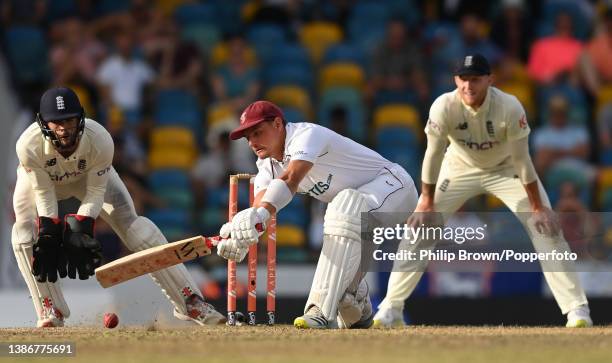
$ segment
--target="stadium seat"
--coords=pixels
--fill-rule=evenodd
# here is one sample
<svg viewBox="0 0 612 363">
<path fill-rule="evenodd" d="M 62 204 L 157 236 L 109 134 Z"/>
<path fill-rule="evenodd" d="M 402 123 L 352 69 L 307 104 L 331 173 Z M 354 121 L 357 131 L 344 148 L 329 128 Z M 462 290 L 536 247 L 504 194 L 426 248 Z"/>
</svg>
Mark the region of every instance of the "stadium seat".
<svg viewBox="0 0 612 363">
<path fill-rule="evenodd" d="M 313 75 L 311 69 L 302 65 L 296 64 L 287 64 L 283 65 L 278 65 L 273 68 L 265 68 L 263 74 L 265 87 L 268 88 L 279 85 L 295 85 L 307 89 L 309 93 L 313 93 Z"/>
<path fill-rule="evenodd" d="M 597 195 L 599 204 L 603 206 L 605 203 L 607 194 L 612 194 L 612 167 L 605 167 L 600 170 L 597 181 Z"/>
<path fill-rule="evenodd" d="M 182 209 L 187 210 L 191 210 L 195 203 L 195 199 L 193 191 L 189 188 L 165 187 L 154 190 L 155 195 L 165 202 L 167 207 Z"/>
<path fill-rule="evenodd" d="M 590 203 L 591 196 L 590 191 L 590 183 L 586 176 L 578 170 L 577 170 L 563 166 L 553 166 L 546 172 L 545 179 L 546 190 L 548 193 L 552 205 L 555 205 L 559 198 L 559 190 L 561 185 L 565 182 L 570 182 L 576 186 L 581 200 L 585 203 Z"/>
<path fill-rule="evenodd" d="M 187 128 L 176 126 L 165 126 L 161 127 L 156 127 L 152 130 L 150 147 L 153 149 L 164 148 L 175 148 L 188 150 L 195 153 L 197 150 L 196 142 L 193 133 Z"/>
<path fill-rule="evenodd" d="M 306 228 L 309 220 L 308 213 L 305 203 L 305 197 L 300 195 L 296 195 L 292 200 L 277 216 L 277 223 L 281 224 L 298 226 L 304 229 Z"/>
<path fill-rule="evenodd" d="M 156 96 L 155 110 L 154 115 L 154 120 L 157 125 L 179 125 L 189 128 L 198 135 L 201 130 L 201 115 L 197 98 L 191 93 L 181 90 L 176 89 L 174 90 L 163 90 L 158 92 Z"/>
<path fill-rule="evenodd" d="M 309 117 L 300 110 L 292 107 L 281 107 L 284 116 L 286 121 L 291 122 L 302 122 L 311 120 Z"/>
<path fill-rule="evenodd" d="M 486 194 L 486 205 L 487 209 L 492 210 L 500 210 L 505 208 L 504 204 L 501 200 L 494 196 L 490 194 Z"/>
<path fill-rule="evenodd" d="M 209 127 L 217 123 L 224 122 L 228 120 L 237 120 L 238 117 L 230 106 L 225 104 L 214 104 L 209 106 L 208 110 L 207 119 L 207 123 Z"/>
<path fill-rule="evenodd" d="M 383 127 L 393 125 L 409 127 L 421 138 L 423 127 L 420 121 L 418 111 L 413 106 L 406 104 L 391 104 L 382 106 L 375 110 L 373 118 L 374 125 L 374 129 L 379 129 Z"/>
<path fill-rule="evenodd" d="M 269 67 L 276 68 L 276 66 L 288 64 L 301 66 L 307 69 L 311 68 L 311 63 L 310 58 L 306 49 L 298 43 L 281 43 L 276 45 L 271 52 L 270 57 L 264 61 L 264 67 Z"/>
<path fill-rule="evenodd" d="M 610 85 L 605 85 L 600 88 L 600 89 L 597 95 L 596 102 L 596 115 L 600 113 L 605 106 L 607 106 L 612 105 L 612 86 Z"/>
<path fill-rule="evenodd" d="M 302 114 L 307 115 L 310 119 L 312 116 L 312 108 L 309 94 L 307 90 L 298 86 L 288 85 L 279 85 L 271 88 L 265 93 L 265 98 L 281 107 L 291 107 L 299 110 Z"/>
<path fill-rule="evenodd" d="M 320 93 L 331 87 L 351 87 L 359 90 L 363 89 L 365 82 L 365 72 L 358 64 L 352 63 L 338 62 L 340 63 L 334 63 L 324 66 L 320 73 L 319 86 Z"/>
<path fill-rule="evenodd" d="M 189 212 L 185 210 L 176 208 L 165 208 L 161 209 L 157 209 L 149 210 L 145 215 L 158 226 L 169 242 L 170 241 L 175 241 L 183 238 L 190 233 L 190 220 L 191 220 Z"/>
<path fill-rule="evenodd" d="M 194 24 L 183 27 L 181 31 L 181 36 L 183 40 L 191 42 L 195 44 L 203 55 L 209 55 L 221 38 L 221 34 L 218 28 L 211 24 Z"/>
<path fill-rule="evenodd" d="M 358 48 L 348 43 L 340 43 L 329 47 L 325 53 L 323 59 L 323 64 L 327 64 L 341 62 L 355 63 L 362 67 L 366 68 L 367 62 L 362 51 Z"/>
<path fill-rule="evenodd" d="M 328 127 L 331 125 L 331 112 L 335 107 L 342 106 L 347 112 L 347 116 L 349 125 L 348 129 L 349 137 L 359 141 L 365 140 L 367 131 L 366 116 L 364 106 L 363 97 L 360 91 L 354 88 L 346 87 L 332 87 L 326 89 L 321 96 L 319 107 L 318 119 L 321 125 Z"/>
<path fill-rule="evenodd" d="M 251 45 L 253 45 L 257 53 L 257 57 L 261 63 L 265 63 L 272 55 L 276 47 L 280 44 L 285 43 L 287 36 L 285 31 L 281 26 L 274 24 L 258 24 L 251 26 L 247 33 L 247 39 Z"/>
<path fill-rule="evenodd" d="M 416 93 L 410 90 L 402 90 L 398 91 L 390 90 L 379 90 L 374 96 L 374 108 L 390 104 L 409 104 L 416 107 L 420 102 L 419 98 Z"/>
<path fill-rule="evenodd" d="M 189 174 L 186 171 L 178 169 L 160 169 L 149 174 L 147 179 L 149 187 L 153 190 L 158 190 L 164 188 L 184 188 L 182 189 L 190 188 Z"/>
<path fill-rule="evenodd" d="M 409 149 L 414 148 L 419 148 L 420 146 L 419 139 L 412 128 L 398 125 L 389 125 L 377 129 L 376 136 L 376 141 L 377 149 L 382 149 L 388 147 L 396 147 Z"/>
<path fill-rule="evenodd" d="M 206 3 L 197 3 L 186 3 L 178 6 L 175 11 L 174 16 L 176 23 L 182 26 L 188 26 L 196 24 L 215 25 L 218 20 L 214 4 Z"/>
<path fill-rule="evenodd" d="M 12 75 L 17 82 L 22 83 L 45 81 L 48 77 L 49 66 L 47 62 L 47 47 L 45 37 L 43 33 L 39 28 L 28 26 L 13 26 L 6 31 L 5 36 L 5 42 L 8 59 L 12 67 L 13 71 Z"/>
<path fill-rule="evenodd" d="M 329 47 L 341 41 L 343 36 L 341 28 L 337 24 L 330 22 L 312 22 L 304 25 L 300 32 L 300 41 L 308 50 L 311 59 L 314 64 L 318 64 Z"/>
<path fill-rule="evenodd" d="M 383 40 L 386 33 L 386 25 L 390 15 L 389 10 L 385 5 L 380 2 L 358 2 L 352 9 L 351 14 L 348 20 L 348 31 L 351 42 L 360 48 L 365 53 L 368 58 L 372 55 L 374 51 Z"/>
<path fill-rule="evenodd" d="M 287 225 L 277 224 L 276 230 L 277 244 L 278 247 L 305 247 L 306 237 L 303 228 L 298 226 L 292 225 Z"/>
<path fill-rule="evenodd" d="M 182 149 L 166 148 L 150 149 L 148 158 L 150 170 L 154 171 L 161 169 L 173 169 L 173 168 L 185 170 L 190 170 L 195 162 L 195 156 L 192 152 Z"/>
<path fill-rule="evenodd" d="M 213 68 L 218 68 L 226 64 L 228 60 L 229 56 L 229 50 L 226 42 L 222 42 L 216 44 L 211 51 L 210 61 Z M 247 46 L 245 57 L 245 59 L 248 65 L 253 66 L 257 63 L 257 58 L 255 50 L 249 46 Z"/>
</svg>

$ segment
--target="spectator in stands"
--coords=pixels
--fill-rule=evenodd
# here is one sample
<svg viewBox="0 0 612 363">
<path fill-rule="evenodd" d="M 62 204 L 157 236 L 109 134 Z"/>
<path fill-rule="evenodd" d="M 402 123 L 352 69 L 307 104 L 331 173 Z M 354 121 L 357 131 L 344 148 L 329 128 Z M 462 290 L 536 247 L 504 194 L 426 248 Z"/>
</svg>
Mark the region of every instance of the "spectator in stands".
<svg viewBox="0 0 612 363">
<path fill-rule="evenodd" d="M 240 113 L 249 104 L 254 101 L 260 91 L 259 74 L 258 70 L 248 63 L 246 55 L 246 42 L 242 36 L 234 35 L 228 42 L 229 55 L 227 64 L 220 67 L 212 77 L 212 85 L 215 101 L 228 104 L 235 112 Z"/>
<path fill-rule="evenodd" d="M 538 171 L 539 175 L 545 175 L 546 171 L 552 166 L 562 162 L 566 165 L 576 169 L 577 171 L 590 172 L 590 166 L 585 163 L 590 151 L 589 144 L 589 134 L 585 127 L 581 125 L 571 125 L 568 120 L 569 114 L 568 104 L 566 98 L 560 95 L 554 95 L 549 102 L 549 124 L 539 129 L 534 132 L 535 166 Z"/>
<path fill-rule="evenodd" d="M 571 248 L 575 252 L 581 257 L 588 256 L 587 244 L 596 231 L 597 225 L 595 215 L 590 214 L 589 209 L 580 198 L 578 189 L 572 182 L 564 182 L 560 187 L 560 194 L 559 199 L 555 207 L 555 211 L 559 213 L 559 218 L 563 233 Z"/>
<path fill-rule="evenodd" d="M 52 37 L 57 42 L 50 48 L 50 58 L 54 83 L 58 85 L 73 84 L 79 84 L 87 88 L 91 93 L 95 91 L 96 79 L 96 73 L 100 63 L 106 55 L 106 47 L 94 35 L 91 28 L 86 27 L 82 20 L 76 17 L 71 17 L 55 24 L 51 33 Z"/>
<path fill-rule="evenodd" d="M 386 39 L 375 52 L 372 62 L 370 89 L 372 97 L 377 92 L 382 90 L 393 91 L 405 91 L 410 90 L 415 91 L 424 99 L 428 98 L 429 92 L 424 73 L 423 62 L 420 49 L 408 37 L 406 26 L 402 20 L 397 19 L 393 19 L 388 23 Z"/>
<path fill-rule="evenodd" d="M 114 107 L 118 107 L 125 113 L 134 113 L 138 114 L 142 111 L 144 94 L 146 86 L 151 85 L 155 77 L 154 71 L 147 63 L 135 55 L 133 34 L 130 29 L 122 29 L 117 31 L 114 40 L 115 52 L 104 61 L 99 68 L 97 76 L 99 92 L 103 106 L 107 109 Z"/>
<path fill-rule="evenodd" d="M 158 77 L 156 85 L 158 89 L 180 89 L 191 92 L 196 95 L 200 94 L 200 87 L 202 83 L 203 66 L 200 53 L 198 49 L 194 44 L 182 41 L 177 26 L 171 21 L 166 21 L 164 25 L 158 31 L 157 36 L 147 42 L 145 46 L 145 51 L 148 55 L 151 64 L 157 73 Z"/>
<path fill-rule="evenodd" d="M 612 64 L 610 61 L 612 58 L 612 7 L 606 11 L 601 29 L 587 45 L 585 51 L 580 59 L 580 71 L 586 87 L 593 95 L 596 95 L 602 84 L 612 84 Z"/>
<path fill-rule="evenodd" d="M 528 66 L 529 75 L 535 80 L 542 83 L 549 83 L 555 81 L 560 77 L 569 74 L 573 72 L 575 68 L 583 47 L 582 43 L 573 36 L 573 30 L 572 19 L 569 13 L 560 12 L 557 16 L 555 26 L 555 32 L 553 35 L 539 39 L 532 45 Z"/>
<path fill-rule="evenodd" d="M 502 55 L 501 51 L 499 49 L 486 35 L 483 30 L 485 28 L 484 19 L 474 13 L 467 13 L 460 19 L 460 26 L 463 43 L 463 53 L 460 57 L 466 54 L 473 54 L 477 53 L 481 54 L 487 58 L 491 64 L 496 65 L 499 61 Z"/>
<path fill-rule="evenodd" d="M 501 13 L 496 21 L 494 21 L 491 31 L 491 39 L 505 54 L 505 55 L 516 59 L 520 59 L 522 63 L 526 63 L 528 58 L 529 46 L 533 31 L 532 21 L 525 10 L 525 5 L 523 0 L 503 0 Z"/>
</svg>

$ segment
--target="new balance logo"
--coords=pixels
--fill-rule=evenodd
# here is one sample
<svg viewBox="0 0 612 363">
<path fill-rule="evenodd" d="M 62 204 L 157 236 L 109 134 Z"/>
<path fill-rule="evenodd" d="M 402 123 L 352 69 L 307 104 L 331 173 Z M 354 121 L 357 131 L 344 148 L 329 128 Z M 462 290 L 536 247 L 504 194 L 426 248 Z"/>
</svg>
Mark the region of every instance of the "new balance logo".
<svg viewBox="0 0 612 363">
<path fill-rule="evenodd" d="M 63 110 L 65 109 L 65 105 L 64 100 L 62 96 L 57 96 L 56 98 L 56 102 L 57 110 Z"/>
</svg>

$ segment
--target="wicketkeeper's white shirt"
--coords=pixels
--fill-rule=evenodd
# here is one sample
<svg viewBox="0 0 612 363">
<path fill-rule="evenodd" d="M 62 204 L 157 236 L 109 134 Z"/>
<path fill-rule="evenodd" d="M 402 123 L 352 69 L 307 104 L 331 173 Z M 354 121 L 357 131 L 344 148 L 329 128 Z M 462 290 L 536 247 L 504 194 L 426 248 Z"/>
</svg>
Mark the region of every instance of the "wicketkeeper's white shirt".
<svg viewBox="0 0 612 363">
<path fill-rule="evenodd" d="M 105 192 L 113 157 L 114 149 L 113 139 L 104 127 L 91 119 L 85 119 L 85 128 L 75 152 L 66 158 L 57 152 L 50 141 L 44 138 L 37 122 L 30 125 L 22 134 L 16 144 L 16 150 L 20 165 L 27 174 L 35 196 L 36 206 L 40 216 L 56 217 L 58 213 L 58 192 L 62 195 L 61 190 L 69 191 L 77 185 L 86 188 L 86 194 L 77 213 L 93 217 L 97 217 L 102 207 Z M 84 179 L 85 183 L 74 184 Z"/>
<path fill-rule="evenodd" d="M 379 154 L 372 150 L 323 126 L 304 122 L 300 123 L 287 123 L 284 155 L 284 159 L 280 161 L 271 158 L 257 159 L 258 172 L 255 182 L 255 194 L 266 188 L 272 179 L 277 178 L 286 170 L 291 160 L 304 160 L 314 163 L 312 168 L 298 186 L 298 192 L 306 194 L 324 202 L 330 202 L 336 194 L 345 189 L 350 188 L 356 189 L 376 178 L 380 171 L 395 165 Z"/>
<path fill-rule="evenodd" d="M 443 94 L 436 99 L 431 107 L 428 121 L 424 133 L 447 138 L 451 142 L 444 157 L 453 159 L 468 167 L 486 169 L 503 165 L 511 165 L 510 142 L 529 136 L 530 130 L 523 107 L 515 96 L 505 93 L 494 87 L 489 87 L 484 103 L 476 110 L 464 104 L 460 97 L 458 90 Z"/>
</svg>

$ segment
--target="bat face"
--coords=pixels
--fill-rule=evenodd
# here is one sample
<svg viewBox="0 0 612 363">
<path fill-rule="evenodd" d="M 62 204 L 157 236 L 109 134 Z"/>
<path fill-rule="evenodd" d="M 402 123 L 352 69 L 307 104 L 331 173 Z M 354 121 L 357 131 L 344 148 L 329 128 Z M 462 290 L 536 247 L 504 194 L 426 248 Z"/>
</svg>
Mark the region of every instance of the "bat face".
<svg viewBox="0 0 612 363">
<path fill-rule="evenodd" d="M 145 274 L 150 273 L 188 261 L 203 256 L 209 255 L 217 237 L 208 238 L 201 236 L 197 236 L 183 240 L 151 248 L 134 253 L 111 262 L 100 267 L 95 270 L 96 277 L 102 287 L 106 288 Z"/>
</svg>

